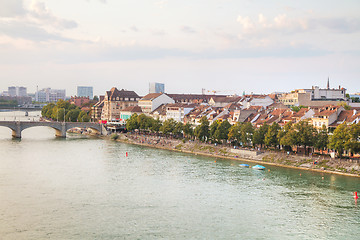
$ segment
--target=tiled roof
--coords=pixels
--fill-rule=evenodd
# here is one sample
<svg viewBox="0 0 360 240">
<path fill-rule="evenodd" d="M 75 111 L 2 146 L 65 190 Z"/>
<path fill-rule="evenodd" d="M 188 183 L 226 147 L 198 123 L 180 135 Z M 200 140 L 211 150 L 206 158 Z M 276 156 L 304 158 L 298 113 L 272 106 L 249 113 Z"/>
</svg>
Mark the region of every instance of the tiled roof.
<svg viewBox="0 0 360 240">
<path fill-rule="evenodd" d="M 141 99 L 139 100 L 151 100 L 155 99 L 164 93 L 151 93 L 146 95 Z"/>
<path fill-rule="evenodd" d="M 239 101 L 243 98 L 242 97 L 236 96 L 237 97 L 221 96 L 213 96 L 212 98 L 214 102 L 230 103 L 234 103 Z"/>
<path fill-rule="evenodd" d="M 122 89 L 120 91 L 115 87 L 114 86 L 111 90 L 106 92 L 110 99 L 112 100 L 112 99 L 117 97 L 122 98 L 139 98 L 139 96 L 133 91 L 129 91 Z"/>
<path fill-rule="evenodd" d="M 122 110 L 120 111 L 122 112 L 131 112 L 138 113 L 142 113 L 141 107 L 137 106 L 130 106 Z"/>
</svg>

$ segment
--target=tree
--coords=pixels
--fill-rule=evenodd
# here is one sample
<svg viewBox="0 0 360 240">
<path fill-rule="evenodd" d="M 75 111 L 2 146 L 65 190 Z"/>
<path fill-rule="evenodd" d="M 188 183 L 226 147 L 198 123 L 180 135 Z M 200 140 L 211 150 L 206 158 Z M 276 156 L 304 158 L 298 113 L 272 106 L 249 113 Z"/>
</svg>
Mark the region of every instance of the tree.
<svg viewBox="0 0 360 240">
<path fill-rule="evenodd" d="M 232 142 L 235 145 L 239 145 L 241 141 L 241 123 L 237 122 L 237 123 L 230 127 L 228 135 L 228 140 Z"/>
<path fill-rule="evenodd" d="M 329 146 L 330 148 L 335 150 L 338 154 L 339 157 L 342 157 L 343 152 L 347 149 L 346 143 L 350 142 L 351 138 L 350 130 L 347 124 L 346 123 L 340 124 L 342 125 L 337 126 L 333 133 L 334 134 L 330 137 Z"/>
<path fill-rule="evenodd" d="M 78 116 L 78 122 L 89 122 L 90 120 L 90 116 L 86 113 L 88 112 L 82 111 L 81 111 Z"/>
<path fill-rule="evenodd" d="M 359 153 L 360 151 L 360 123 L 356 123 L 358 124 L 353 124 L 350 128 L 350 142 L 349 140 L 346 144 L 346 148 L 348 148 L 351 152 L 353 154 Z"/>
<path fill-rule="evenodd" d="M 162 122 L 158 119 L 152 119 L 152 122 L 150 130 L 155 132 L 159 132 L 160 129 L 162 125 Z"/>
<path fill-rule="evenodd" d="M 99 100 L 98 96 L 96 94 L 93 98 L 94 103 L 95 102 L 98 102 Z"/>
<path fill-rule="evenodd" d="M 151 122 L 150 117 L 149 117 L 144 114 L 140 114 L 137 119 L 138 123 L 139 129 L 145 130 L 150 128 L 151 126 Z"/>
<path fill-rule="evenodd" d="M 262 147 L 265 142 L 265 136 L 268 131 L 269 127 L 269 125 L 265 123 L 257 129 L 254 130 L 253 137 L 253 144 L 256 145 L 260 145 Z"/>
<path fill-rule="evenodd" d="M 278 132 L 278 136 L 277 137 L 280 145 L 282 145 L 285 150 L 289 151 L 291 150 L 291 146 L 295 145 L 295 133 L 293 125 L 291 121 L 287 123 L 286 123 L 282 129 Z"/>
<path fill-rule="evenodd" d="M 166 120 L 163 123 L 162 128 L 161 126 L 160 131 L 165 134 L 167 134 L 172 133 L 177 123 L 174 119 L 171 118 Z"/>
<path fill-rule="evenodd" d="M 251 123 L 249 122 L 247 122 L 241 125 L 241 141 L 244 146 L 248 146 L 252 144 L 253 135 L 254 131 L 254 129 Z"/>
<path fill-rule="evenodd" d="M 81 111 L 80 109 L 73 109 L 69 111 L 66 115 L 66 121 L 75 122 L 76 122 Z"/>
<path fill-rule="evenodd" d="M 215 140 L 218 141 L 223 142 L 223 140 L 227 140 L 228 138 L 229 130 L 231 126 L 231 124 L 226 120 L 225 120 L 221 122 L 215 132 L 214 135 Z"/>
<path fill-rule="evenodd" d="M 173 131 L 171 132 L 176 136 L 181 136 L 183 133 L 184 124 L 181 122 L 177 122 L 174 127 Z"/>
<path fill-rule="evenodd" d="M 326 125 L 322 125 L 322 127 L 318 132 L 316 135 L 316 139 L 315 144 L 316 149 L 323 151 L 326 149 L 329 143 L 329 139 L 328 132 Z"/>
<path fill-rule="evenodd" d="M 268 146 L 277 147 L 279 144 L 278 138 L 277 137 L 279 129 L 280 131 L 280 127 L 277 122 L 276 124 L 275 121 L 269 128 L 265 136 L 265 145 Z"/>
<path fill-rule="evenodd" d="M 207 140 L 209 137 L 209 122 L 206 116 L 203 116 L 200 121 L 200 125 L 198 125 L 195 129 L 195 136 L 201 141 L 207 141 Z"/>
<path fill-rule="evenodd" d="M 218 128 L 220 124 L 220 123 L 217 119 L 216 121 L 212 121 L 214 122 L 210 125 L 209 130 L 209 138 L 213 141 L 211 142 L 216 142 L 216 140 L 215 133 Z"/>
<path fill-rule="evenodd" d="M 190 138 L 192 138 L 194 135 L 194 131 L 192 125 L 190 123 L 186 123 L 184 126 L 183 130 L 185 137 Z"/>
<path fill-rule="evenodd" d="M 130 131 L 132 131 L 136 129 L 139 129 L 138 118 L 138 116 L 135 112 L 134 115 L 133 113 L 129 119 L 127 119 L 126 124 L 126 129 Z"/>
<path fill-rule="evenodd" d="M 312 146 L 314 146 L 315 140 L 316 129 L 310 124 L 306 121 L 300 121 L 294 125 L 294 128 L 297 133 L 296 136 L 296 143 L 297 145 L 304 146 L 305 150 L 305 155 L 307 152 L 307 147 Z"/>
</svg>

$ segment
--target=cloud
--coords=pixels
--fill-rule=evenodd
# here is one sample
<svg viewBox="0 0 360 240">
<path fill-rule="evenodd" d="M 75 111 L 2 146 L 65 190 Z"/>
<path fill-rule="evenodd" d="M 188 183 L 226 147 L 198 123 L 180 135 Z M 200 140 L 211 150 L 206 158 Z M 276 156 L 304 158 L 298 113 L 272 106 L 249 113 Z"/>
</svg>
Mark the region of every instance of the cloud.
<svg viewBox="0 0 360 240">
<path fill-rule="evenodd" d="M 71 39 L 62 37 L 59 30 L 76 28 L 78 26 L 75 21 L 63 19 L 56 16 L 47 8 L 44 2 L 32 1 L 29 8 L 24 8 L 23 1 L 21 0 L 2 0 L 0 11 L 0 34 L 3 35 L 18 39 L 23 39 L 33 41 L 39 41 L 41 42 L 53 40 L 60 41 L 72 41 Z"/>
<path fill-rule="evenodd" d="M 157 6 L 161 8 L 162 8 L 169 2 L 166 0 L 160 0 L 162 1 L 158 1 L 153 4 Z"/>
<path fill-rule="evenodd" d="M 311 19 L 309 20 L 309 24 L 313 25 L 315 27 L 322 27 L 341 33 L 348 33 L 359 32 L 360 30 L 360 19 L 348 18 L 319 18 L 317 19 Z"/>
<path fill-rule="evenodd" d="M 237 22 L 239 22 L 242 26 L 244 31 L 247 32 L 248 32 L 254 29 L 254 24 L 249 17 L 245 17 L 239 16 L 237 18 Z"/>
<path fill-rule="evenodd" d="M 0 22 L 0 34 L 12 37 L 17 39 L 20 38 L 29 40 L 34 41 L 40 41 L 42 42 L 51 40 L 64 41 L 68 42 L 73 40 L 66 38 L 64 38 L 57 34 L 53 34 L 48 32 L 42 28 L 37 25 L 29 23 L 22 22 L 16 21 L 12 21 L 8 22 Z"/>
<path fill-rule="evenodd" d="M 181 26 L 180 30 L 185 33 L 191 34 L 196 33 L 196 32 L 197 31 L 192 28 L 188 26 Z"/>
<path fill-rule="evenodd" d="M 46 6 L 45 3 L 41 2 L 33 1 L 31 5 L 29 10 L 29 14 L 41 23 L 46 24 L 53 26 L 57 28 L 61 28 L 68 29 L 75 28 L 77 27 L 77 23 L 75 21 L 62 19 L 57 17 L 54 15 L 52 13 Z"/>
<path fill-rule="evenodd" d="M 23 2 L 22 0 L 1 0 L 0 15 L 0 17 L 13 17 L 22 15 L 26 14 L 27 11 L 24 9 Z"/>
<path fill-rule="evenodd" d="M 287 34 L 293 34 L 310 31 L 315 31 L 321 28 L 327 29 L 333 31 L 340 33 L 352 33 L 360 31 L 360 18 L 311 18 L 307 17 L 299 18 L 292 18 L 285 14 L 279 14 L 269 21 L 263 14 L 259 13 L 257 21 L 252 21 L 250 17 L 246 16 L 237 16 L 237 22 L 242 26 L 243 34 L 259 34 L 263 33 L 264 35 L 277 32 Z"/>
</svg>

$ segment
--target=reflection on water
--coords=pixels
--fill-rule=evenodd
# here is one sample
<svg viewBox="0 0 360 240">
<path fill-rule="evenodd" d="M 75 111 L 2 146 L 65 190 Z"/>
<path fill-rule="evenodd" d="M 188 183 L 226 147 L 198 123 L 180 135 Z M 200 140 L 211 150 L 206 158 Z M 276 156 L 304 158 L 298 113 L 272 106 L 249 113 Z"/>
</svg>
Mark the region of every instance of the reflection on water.
<svg viewBox="0 0 360 240">
<path fill-rule="evenodd" d="M 69 134 L 67 139 L 58 139 L 54 137 L 55 132 L 52 128 L 39 127 L 26 129 L 21 140 L 12 140 L 7 128 L 0 128 L 0 239 L 167 239 L 357 239 L 360 234 L 360 210 L 352 196 L 352 192 L 360 189 L 359 179 L 328 174 L 323 174 L 273 167 L 269 167 L 271 171 L 258 171 L 248 168 L 239 167 L 240 161 L 224 160 L 202 157 L 147 148 Z"/>
</svg>

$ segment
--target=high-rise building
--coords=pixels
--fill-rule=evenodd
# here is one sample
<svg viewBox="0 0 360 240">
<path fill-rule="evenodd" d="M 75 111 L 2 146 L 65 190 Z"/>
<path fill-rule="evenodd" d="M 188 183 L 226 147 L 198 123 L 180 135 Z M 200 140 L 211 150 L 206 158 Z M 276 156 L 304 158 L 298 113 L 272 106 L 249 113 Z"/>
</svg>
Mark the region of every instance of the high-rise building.
<svg viewBox="0 0 360 240">
<path fill-rule="evenodd" d="M 159 83 L 153 82 L 149 84 L 149 93 L 164 93 L 165 91 L 165 85 L 163 83 Z"/>
<path fill-rule="evenodd" d="M 78 86 L 77 89 L 77 96 L 80 97 L 90 97 L 88 98 L 93 99 L 93 87 L 87 86 Z"/>
<path fill-rule="evenodd" d="M 10 86 L 12 87 L 8 87 L 8 95 L 11 97 L 26 97 L 27 95 L 27 89 L 26 87 Z"/>
<path fill-rule="evenodd" d="M 64 89 L 57 89 L 45 88 L 35 93 L 35 101 L 40 102 L 56 102 L 61 99 L 63 99 L 64 100 L 66 96 L 66 90 Z"/>
</svg>

